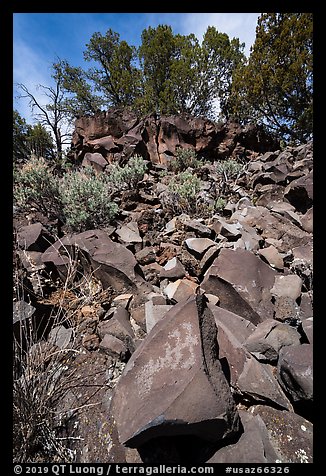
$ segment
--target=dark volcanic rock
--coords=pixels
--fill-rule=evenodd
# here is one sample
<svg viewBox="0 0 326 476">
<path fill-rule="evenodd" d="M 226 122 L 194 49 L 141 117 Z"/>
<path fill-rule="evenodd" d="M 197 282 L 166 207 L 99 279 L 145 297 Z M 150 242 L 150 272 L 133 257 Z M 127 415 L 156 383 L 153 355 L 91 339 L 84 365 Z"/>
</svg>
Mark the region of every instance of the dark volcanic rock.
<svg viewBox="0 0 326 476">
<path fill-rule="evenodd" d="M 93 152 L 95 153 L 86 153 L 83 160 L 82 165 L 85 166 L 90 166 L 94 168 L 97 172 L 102 172 L 108 164 L 108 163 L 103 156 L 103 155 L 97 152 Z"/>
<path fill-rule="evenodd" d="M 298 179 L 293 181 L 286 187 L 284 196 L 296 209 L 298 211 L 302 213 L 306 213 L 308 209 L 312 206 L 313 202 L 313 172 L 312 172 Z"/>
<path fill-rule="evenodd" d="M 270 291 L 274 284 L 275 277 L 277 274 L 274 270 L 252 253 L 246 250 L 239 249 L 235 250 L 223 248 L 220 253 L 206 273 L 202 286 L 205 291 L 220 297 L 221 307 L 240 315 L 255 324 L 267 318 L 273 318 L 273 306 L 271 302 L 272 295 Z"/>
<path fill-rule="evenodd" d="M 77 158 L 83 158 L 86 153 L 97 153 L 110 162 L 114 160 L 125 161 L 134 154 L 138 153 L 155 164 L 165 164 L 174 158 L 177 148 L 191 149 L 202 155 L 218 154 L 220 158 L 226 158 L 233 153 L 245 155 L 245 150 L 264 152 L 277 149 L 278 143 L 259 126 L 252 124 L 243 127 L 238 123 L 230 121 L 225 123 L 215 123 L 203 117 L 195 117 L 188 114 L 173 116 L 163 116 L 157 117 L 153 114 L 141 119 L 134 114 L 126 110 L 117 108 L 97 113 L 93 116 L 84 116 L 77 119 L 75 125 L 72 142 L 72 154 Z"/>
<path fill-rule="evenodd" d="M 280 323 L 271 318 L 258 324 L 256 330 L 248 337 L 244 343 L 245 348 L 260 361 L 277 362 L 280 349 L 286 346 L 295 345 L 300 345 L 300 334 L 292 327 L 287 324 Z"/>
<path fill-rule="evenodd" d="M 264 405 L 258 405 L 251 408 L 251 412 L 255 415 L 259 415 L 265 423 L 269 436 L 270 442 L 278 455 L 278 460 L 275 462 L 286 463 L 313 463 L 313 428 L 312 423 L 295 413 L 287 411 L 283 411 Z"/>
<path fill-rule="evenodd" d="M 19 247 L 24 250 L 40 252 L 44 251 L 55 241 L 52 236 L 48 233 L 40 222 L 20 227 L 17 231 L 17 242 Z"/>
<path fill-rule="evenodd" d="M 220 441 L 238 432 L 239 419 L 228 384 L 217 359 L 213 317 L 204 303 L 204 297 L 196 296 L 174 306 L 156 326 L 136 350 L 128 363 L 122 376 L 117 385 L 112 403 L 112 411 L 117 427 L 120 442 L 127 446 L 136 447 L 154 438 L 176 435 L 194 435 L 209 441 Z"/>
<path fill-rule="evenodd" d="M 224 322 L 220 319 L 218 314 L 214 312 L 214 315 L 217 328 L 217 336 L 219 348 L 219 358 L 226 376 L 235 393 L 255 401 L 268 403 L 272 402 L 281 407 L 292 410 L 292 405 L 285 395 L 273 374 L 272 367 L 267 364 L 261 364 L 251 355 L 234 335 L 232 331 L 233 327 Z"/>
<path fill-rule="evenodd" d="M 67 235 L 55 243 L 45 251 L 42 257 L 43 262 L 51 262 L 60 270 L 64 277 L 67 277 L 69 269 L 75 263 L 80 259 L 85 275 L 92 271 L 95 277 L 100 280 L 104 287 L 111 287 L 118 292 L 124 292 L 128 290 L 136 290 L 136 283 L 140 283 L 144 281 L 136 271 L 137 262 L 132 252 L 121 244 L 112 241 L 103 230 L 89 230 L 82 233 L 74 235 Z"/>
<path fill-rule="evenodd" d="M 243 432 L 237 442 L 228 445 L 218 450 L 207 462 L 208 463 L 275 463 L 278 458 L 278 455 L 270 443 L 267 429 L 263 421 L 259 415 L 253 415 L 240 409 L 239 413 L 242 425 L 243 425 Z"/>
<path fill-rule="evenodd" d="M 278 380 L 283 388 L 291 397 L 294 402 L 306 401 L 313 403 L 313 348 L 312 344 L 303 344 L 284 348 L 280 351 L 277 372 Z"/>
</svg>

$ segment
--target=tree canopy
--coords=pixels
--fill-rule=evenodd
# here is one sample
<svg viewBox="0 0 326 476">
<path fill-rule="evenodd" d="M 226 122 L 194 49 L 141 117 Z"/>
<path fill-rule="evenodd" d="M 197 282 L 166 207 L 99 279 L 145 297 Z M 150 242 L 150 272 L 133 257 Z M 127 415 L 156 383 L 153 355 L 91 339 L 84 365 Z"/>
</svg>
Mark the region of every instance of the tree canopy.
<svg viewBox="0 0 326 476">
<path fill-rule="evenodd" d="M 306 141 L 312 134 L 313 88 L 313 19 L 311 13 L 264 13 L 259 17 L 256 32 L 256 38 L 248 62 L 238 67 L 233 79 L 232 90 L 233 113 L 243 120 L 261 122 L 284 138 L 299 142 Z"/>
<path fill-rule="evenodd" d="M 54 146 L 52 138 L 49 132 L 39 123 L 32 125 L 27 124 L 24 118 L 20 115 L 18 111 L 14 109 L 13 114 L 13 159 L 15 163 L 20 162 L 20 163 L 24 162 L 30 158 L 31 154 L 33 154 L 38 157 L 42 157 L 46 159 L 54 159 Z"/>
<path fill-rule="evenodd" d="M 219 101 L 223 114 L 227 111 L 227 103 L 230 90 L 230 82 L 234 69 L 246 59 L 243 53 L 244 45 L 235 38 L 230 40 L 227 34 L 218 32 L 215 27 L 208 27 L 201 45 L 194 34 L 186 35 L 174 34 L 171 27 L 167 25 L 160 25 L 155 28 L 149 27 L 142 32 L 140 45 L 138 49 L 121 40 L 119 34 L 109 29 L 104 36 L 98 32 L 94 33 L 86 47 L 84 57 L 87 62 L 91 62 L 94 66 L 85 70 L 71 66 L 65 59 L 58 62 L 53 66 L 63 75 L 63 88 L 71 96 L 67 104 L 69 111 L 76 116 L 86 112 L 92 113 L 100 107 L 117 106 L 130 107 L 143 115 L 150 113 L 171 114 L 185 112 L 197 115 L 212 115 L 215 101 Z"/>
</svg>

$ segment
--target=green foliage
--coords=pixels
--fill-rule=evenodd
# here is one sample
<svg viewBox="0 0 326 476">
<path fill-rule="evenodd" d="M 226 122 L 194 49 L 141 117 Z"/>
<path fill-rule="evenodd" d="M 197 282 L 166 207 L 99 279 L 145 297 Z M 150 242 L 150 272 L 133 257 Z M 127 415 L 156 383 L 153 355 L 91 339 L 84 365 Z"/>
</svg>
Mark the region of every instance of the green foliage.
<svg viewBox="0 0 326 476">
<path fill-rule="evenodd" d="M 256 39 L 247 64 L 239 67 L 234 75 L 231 98 L 232 112 L 245 122 L 250 120 L 263 123 L 272 130 L 277 132 L 281 138 L 286 139 L 290 138 L 298 142 L 304 142 L 312 136 L 313 84 L 313 19 L 311 13 L 264 13 L 259 18 L 256 33 Z"/>
<path fill-rule="evenodd" d="M 128 190 L 137 188 L 138 182 L 142 180 L 146 171 L 147 167 L 146 161 L 140 156 L 136 155 L 129 159 L 129 162 L 124 166 L 120 166 L 116 164 L 113 164 L 108 167 L 106 172 L 107 176 L 107 180 L 115 186 L 118 190 L 124 189 L 128 189 Z"/>
<path fill-rule="evenodd" d="M 139 86 L 140 73 L 134 65 L 136 57 L 136 48 L 128 45 L 127 41 L 120 41 L 120 35 L 109 29 L 104 36 L 98 32 L 94 33 L 91 38 L 84 53 L 85 60 L 97 63 L 100 67 L 93 67 L 86 72 L 87 78 L 95 83 L 95 88 L 103 93 L 106 100 L 114 106 L 128 106 L 132 104 Z"/>
<path fill-rule="evenodd" d="M 160 25 L 155 29 L 150 27 L 142 32 L 142 43 L 139 49 L 139 56 L 142 63 L 145 80 L 144 95 L 145 102 L 143 108 L 145 112 L 157 111 L 163 114 L 170 114 L 186 112 L 196 115 L 213 115 L 214 100 L 219 99 L 223 115 L 227 113 L 227 104 L 230 88 L 232 73 L 237 66 L 244 61 L 243 49 L 244 45 L 239 43 L 239 39 L 231 39 L 225 34 L 220 33 L 213 27 L 208 27 L 201 46 L 195 35 L 174 35 L 170 26 Z"/>
<path fill-rule="evenodd" d="M 25 161 L 29 155 L 29 149 L 27 139 L 29 127 L 25 120 L 19 113 L 16 109 L 13 112 L 13 159 L 14 163 L 21 162 Z"/>
<path fill-rule="evenodd" d="M 224 179 L 232 179 L 236 178 L 241 175 L 244 169 L 243 165 L 235 161 L 236 160 L 228 159 L 230 160 L 225 160 L 219 161 L 215 163 L 215 169 L 217 174 L 222 175 Z"/>
<path fill-rule="evenodd" d="M 21 209 L 28 211 L 33 208 L 41 212 L 46 216 L 52 219 L 59 217 L 71 231 L 82 231 L 88 229 L 107 226 L 118 211 L 118 206 L 111 201 L 112 189 L 105 174 L 98 174 L 90 167 L 83 170 L 66 172 L 61 179 L 53 174 L 51 169 L 43 159 L 32 159 L 21 168 L 15 170 L 14 179 L 14 200 Z"/>
<path fill-rule="evenodd" d="M 50 133 L 39 123 L 35 125 L 30 127 L 29 132 L 27 137 L 28 145 L 30 152 L 34 154 L 37 157 L 42 157 L 46 159 L 54 159 L 54 144 Z"/>
<path fill-rule="evenodd" d="M 206 94 L 209 102 L 218 98 L 222 117 L 228 117 L 230 113 L 229 97 L 230 97 L 233 74 L 245 61 L 245 56 L 243 52 L 245 44 L 240 42 L 238 38 L 230 39 L 227 34 L 218 32 L 214 26 L 209 26 L 205 34 L 202 45 L 203 64 L 202 67 L 203 74 L 202 79 L 207 85 L 208 90 Z M 201 85 L 205 88 L 205 84 Z"/>
<path fill-rule="evenodd" d="M 171 27 L 167 25 L 160 25 L 156 28 L 150 27 L 142 31 L 141 38 L 142 42 L 138 49 L 121 40 L 119 34 L 109 29 L 104 36 L 98 32 L 93 34 L 84 53 L 85 60 L 94 62 L 95 66 L 87 70 L 70 66 L 67 61 L 61 60 L 54 65 L 63 81 L 63 87 L 68 97 L 65 103 L 67 110 L 75 115 L 93 113 L 100 107 L 117 106 L 130 107 L 142 114 L 156 113 L 161 114 L 175 114 L 183 112 L 199 115 L 212 115 L 214 110 L 214 101 L 218 99 L 221 105 L 222 113 L 226 114 L 231 79 L 234 69 L 244 61 L 243 46 L 238 39 L 230 39 L 226 34 L 220 33 L 213 27 L 207 28 L 202 45 L 194 35 L 174 35 Z M 94 92 L 99 92 L 98 97 Z"/>
<path fill-rule="evenodd" d="M 159 25 L 156 29 L 151 27 L 143 31 L 141 36 L 142 42 L 139 51 L 139 56 L 142 66 L 144 78 L 144 101 L 143 108 L 148 112 L 156 111 L 165 114 L 169 112 L 174 112 L 175 102 L 171 82 L 171 67 L 175 54 L 175 41 L 171 26 Z"/>
<path fill-rule="evenodd" d="M 168 168 L 175 173 L 185 171 L 188 167 L 193 168 L 200 167 L 201 163 L 197 158 L 196 152 L 192 149 L 188 149 L 178 148 L 176 151 L 175 159 L 170 161 L 168 165 Z"/>
<path fill-rule="evenodd" d="M 61 216 L 62 208 L 59 191 L 59 183 L 58 178 L 54 176 L 50 168 L 43 158 L 31 158 L 22 168 L 14 170 L 14 182 L 13 193 L 16 204 L 23 210 L 30 210 L 30 208 L 34 208 L 50 218 Z"/>
<path fill-rule="evenodd" d="M 174 211 L 178 212 L 195 213 L 197 208 L 197 196 L 200 190 L 201 182 L 199 178 L 188 171 L 184 171 L 172 177 L 170 181 L 168 186 L 168 190 L 170 195 L 170 204 Z"/>
<path fill-rule="evenodd" d="M 22 163 L 29 159 L 31 155 L 48 159 L 53 159 L 54 155 L 54 144 L 50 133 L 39 123 L 32 126 L 26 123 L 25 119 L 15 110 L 13 112 L 13 157 L 14 163 Z"/>
<path fill-rule="evenodd" d="M 81 231 L 89 229 L 107 226 L 118 211 L 118 206 L 111 201 L 111 191 L 107 179 L 104 174 L 96 174 L 92 167 L 86 167 L 83 171 L 73 172 L 67 172 L 60 181 L 60 196 L 63 206 L 63 211 L 66 225 L 73 231 Z"/>
<path fill-rule="evenodd" d="M 214 207 L 214 211 L 218 212 L 222 212 L 224 209 L 227 203 L 227 202 L 224 198 L 220 197 L 219 197 L 215 200 Z"/>
<path fill-rule="evenodd" d="M 87 73 L 80 67 L 71 67 L 67 61 L 59 59 L 53 66 L 54 74 L 55 78 L 62 77 L 62 89 L 66 92 L 62 107 L 66 112 L 70 116 L 76 117 L 91 113 L 95 113 L 104 104 L 103 99 L 96 95 L 91 85 L 88 81 Z"/>
</svg>

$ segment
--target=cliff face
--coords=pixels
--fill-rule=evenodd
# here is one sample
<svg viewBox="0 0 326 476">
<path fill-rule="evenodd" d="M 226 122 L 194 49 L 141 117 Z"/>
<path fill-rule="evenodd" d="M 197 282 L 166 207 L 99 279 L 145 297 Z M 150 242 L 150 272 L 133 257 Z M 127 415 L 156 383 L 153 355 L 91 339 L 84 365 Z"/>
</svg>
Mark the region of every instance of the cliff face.
<svg viewBox="0 0 326 476">
<path fill-rule="evenodd" d="M 252 152 L 262 153 L 275 150 L 280 146 L 273 137 L 268 135 L 257 125 L 242 126 L 236 122 L 215 123 L 207 119 L 188 115 L 178 116 L 162 116 L 158 119 L 153 115 L 141 119 L 134 114 L 120 109 L 114 109 L 91 116 L 85 116 L 76 120 L 72 143 L 72 149 L 75 159 L 82 159 L 87 155 L 86 160 L 103 168 L 107 162 L 117 161 L 124 163 L 134 154 L 138 154 L 155 164 L 165 164 L 174 157 L 177 147 L 193 149 L 198 153 L 208 158 L 212 155 L 216 158 L 223 158 L 248 154 Z M 89 154 L 100 154 L 95 156 Z"/>
</svg>

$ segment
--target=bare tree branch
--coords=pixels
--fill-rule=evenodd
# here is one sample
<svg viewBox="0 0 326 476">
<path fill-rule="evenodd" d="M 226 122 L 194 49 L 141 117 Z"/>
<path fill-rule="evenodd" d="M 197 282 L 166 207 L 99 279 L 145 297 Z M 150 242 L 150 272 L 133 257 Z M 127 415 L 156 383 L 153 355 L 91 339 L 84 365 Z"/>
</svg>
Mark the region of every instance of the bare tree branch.
<svg viewBox="0 0 326 476">
<path fill-rule="evenodd" d="M 33 115 L 43 126 L 47 126 L 53 134 L 58 158 L 62 158 L 62 149 L 63 145 L 68 143 L 66 138 L 71 137 L 71 134 L 67 133 L 67 128 L 65 133 L 61 133 L 61 126 L 65 127 L 64 120 L 67 118 L 65 108 L 63 107 L 64 93 L 62 90 L 61 85 L 62 78 L 57 77 L 55 87 L 50 86 L 38 85 L 37 88 L 43 90 L 44 94 L 50 101 L 47 105 L 42 105 L 38 99 L 29 90 L 25 85 L 21 83 L 17 84 L 18 88 L 23 92 L 17 98 L 27 98 Z"/>
</svg>

